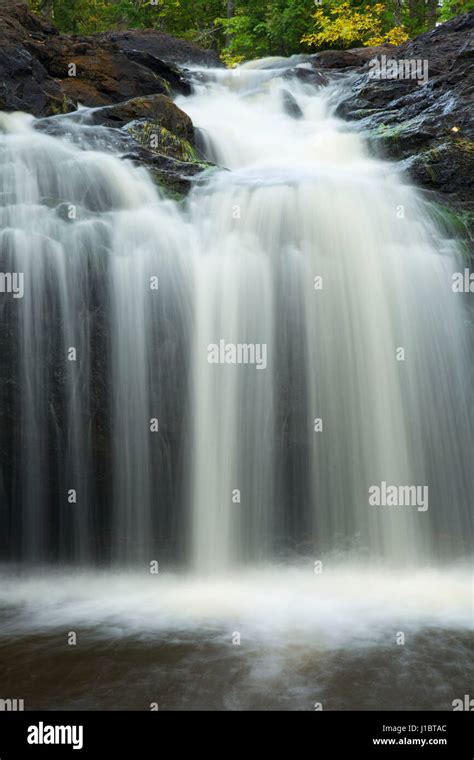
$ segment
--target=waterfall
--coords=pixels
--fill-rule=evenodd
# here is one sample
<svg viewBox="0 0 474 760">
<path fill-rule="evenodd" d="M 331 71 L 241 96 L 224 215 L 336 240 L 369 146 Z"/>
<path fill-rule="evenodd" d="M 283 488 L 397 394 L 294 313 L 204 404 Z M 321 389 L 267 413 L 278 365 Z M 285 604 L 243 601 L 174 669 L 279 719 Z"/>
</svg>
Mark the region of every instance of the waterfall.
<svg viewBox="0 0 474 760">
<path fill-rule="evenodd" d="M 248 64 L 233 72 L 212 72 L 191 98 L 179 100 L 199 128 L 202 143 L 209 157 L 232 171 L 217 174 L 190 198 L 195 229 L 203 229 L 198 279 L 195 401 L 194 539 L 196 557 L 216 568 L 237 556 L 272 556 L 271 537 L 320 552 L 357 550 L 370 556 L 404 563 L 430 561 L 435 555 L 464 554 L 463 535 L 468 535 L 469 469 L 467 458 L 472 438 L 468 346 L 463 303 L 451 290 L 452 272 L 462 267 L 451 241 L 442 240 L 421 197 L 391 165 L 370 157 L 364 139 L 333 117 L 338 88 L 316 92 L 265 62 Z M 246 366 L 206 366 L 205 345 L 222 338 L 232 343 L 267 343 L 269 361 L 265 373 Z M 429 509 L 368 507 L 369 486 L 382 483 L 426 485 L 430 500 Z M 290 92 L 297 115 L 284 113 Z M 233 504 L 230 493 L 240 485 L 241 503 Z"/>
<path fill-rule="evenodd" d="M 0 115 L 0 260 L 2 272 L 24 275 L 24 297 L 0 294 L 2 321 L 0 512 L 2 557 L 30 561 L 134 564 L 158 560 L 206 574 L 267 561 L 334 554 L 407 565 L 465 556 L 469 525 L 468 508 L 472 491 L 472 375 L 468 326 L 462 294 L 452 291 L 452 273 L 464 269 L 454 241 L 440 233 L 429 205 L 394 165 L 371 156 L 364 137 L 334 116 L 340 84 L 318 89 L 290 74 L 293 63 L 278 59 L 246 65 L 232 72 L 207 70 L 197 76 L 192 95 L 176 101 L 193 119 L 203 151 L 218 167 L 181 203 L 165 198 L 146 173 L 123 158 L 95 149 L 84 115 L 80 144 L 71 133 L 55 137 L 38 130 L 33 119 L 20 114 Z M 416 502 L 401 506 L 371 504 L 370 490 L 385 484 L 416 494 Z"/>
</svg>

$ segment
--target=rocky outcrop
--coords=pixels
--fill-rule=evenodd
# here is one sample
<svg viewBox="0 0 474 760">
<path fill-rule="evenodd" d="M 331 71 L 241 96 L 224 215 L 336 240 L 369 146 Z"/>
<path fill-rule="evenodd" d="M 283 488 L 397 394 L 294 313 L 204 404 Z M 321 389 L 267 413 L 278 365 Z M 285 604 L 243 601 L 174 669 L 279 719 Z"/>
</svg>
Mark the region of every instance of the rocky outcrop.
<svg viewBox="0 0 474 760">
<path fill-rule="evenodd" d="M 374 49 L 361 67 L 355 63 L 354 75 L 347 92 L 338 108 L 338 114 L 346 119 L 357 120 L 369 136 L 374 147 L 383 155 L 399 161 L 419 185 L 434 194 L 434 198 L 456 214 L 467 236 L 474 237 L 474 127 L 472 117 L 474 102 L 474 11 L 458 17 L 447 23 L 400 46 L 377 49 L 376 56 L 385 55 L 398 61 L 419 60 L 428 64 L 428 78 L 424 85 L 412 79 L 373 79 L 369 61 L 374 57 Z M 318 54 L 319 65 L 327 65 L 335 60 L 331 51 Z M 359 55 L 361 51 L 347 51 L 351 55 Z"/>
<path fill-rule="evenodd" d="M 69 110 L 74 106 L 66 102 L 61 86 L 48 72 L 37 52 L 37 48 L 47 46 L 51 38 L 57 35 L 56 29 L 42 22 L 32 15 L 23 4 L 14 5 L 0 4 L 0 110 L 23 110 L 38 116 L 46 115 L 63 110 Z"/>
<path fill-rule="evenodd" d="M 78 103 L 87 106 L 98 106 L 121 102 L 139 96 L 156 94 L 187 93 L 190 88 L 183 73 L 177 67 L 160 60 L 157 55 L 125 52 L 112 40 L 103 35 L 84 37 L 60 35 L 55 28 L 31 14 L 23 3 L 0 4 L 0 108 L 7 110 L 24 110 L 38 117 L 67 112 L 75 109 Z M 150 49 L 152 36 L 146 35 Z"/>
<path fill-rule="evenodd" d="M 194 129 L 190 118 L 174 104 L 171 98 L 175 93 L 188 94 L 191 90 L 185 71 L 175 63 L 217 65 L 216 55 L 189 43 L 152 30 L 101 34 L 85 37 L 61 35 L 54 27 L 33 15 L 23 3 L 6 3 L 0 0 L 0 110 L 22 110 L 44 119 L 37 123 L 37 128 L 57 134 L 67 130 L 67 123 L 62 120 L 47 118 L 75 112 L 78 105 L 96 108 L 83 118 L 89 123 L 106 128 L 90 135 L 100 149 L 116 151 L 147 167 L 159 185 L 173 195 L 186 193 L 197 175 L 210 165 L 201 158 L 194 142 Z"/>
</svg>

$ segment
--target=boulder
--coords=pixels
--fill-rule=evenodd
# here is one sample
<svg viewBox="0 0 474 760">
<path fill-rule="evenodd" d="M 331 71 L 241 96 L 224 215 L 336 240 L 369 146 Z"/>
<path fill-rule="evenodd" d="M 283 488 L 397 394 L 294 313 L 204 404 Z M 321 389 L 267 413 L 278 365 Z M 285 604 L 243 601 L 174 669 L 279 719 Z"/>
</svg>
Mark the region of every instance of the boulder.
<svg viewBox="0 0 474 760">
<path fill-rule="evenodd" d="M 116 105 L 108 106 L 92 112 L 91 117 L 93 123 L 113 127 L 121 127 L 134 121 L 143 119 L 151 123 L 156 123 L 179 137 L 192 142 L 194 138 L 194 129 L 190 117 L 179 108 L 169 97 L 159 94 L 143 97 L 137 97 Z"/>
<path fill-rule="evenodd" d="M 282 98 L 283 108 L 286 113 L 290 116 L 295 119 L 299 119 L 303 117 L 303 112 L 297 102 L 295 97 L 287 90 L 283 88 L 282 93 Z"/>
<path fill-rule="evenodd" d="M 101 147 L 115 152 L 119 151 L 136 163 L 149 169 L 151 173 L 162 189 L 176 196 L 187 192 L 197 174 L 213 166 L 202 158 L 195 144 L 194 128 L 190 117 L 185 113 L 168 97 L 163 95 L 154 95 L 146 97 L 135 98 L 126 102 L 92 111 L 89 116 L 90 122 L 109 128 L 105 142 Z M 99 135 L 104 141 L 104 131 Z"/>
</svg>

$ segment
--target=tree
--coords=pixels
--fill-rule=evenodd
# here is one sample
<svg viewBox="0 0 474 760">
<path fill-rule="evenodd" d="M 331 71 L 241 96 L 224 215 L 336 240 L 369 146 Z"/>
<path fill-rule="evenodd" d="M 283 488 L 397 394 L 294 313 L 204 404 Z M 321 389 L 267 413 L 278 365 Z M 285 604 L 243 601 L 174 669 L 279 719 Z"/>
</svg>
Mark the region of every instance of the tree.
<svg viewBox="0 0 474 760">
<path fill-rule="evenodd" d="M 235 5 L 234 0 L 227 0 L 227 12 L 226 16 L 227 20 L 233 19 L 235 10 Z M 231 43 L 232 39 L 230 33 L 226 33 L 226 47 L 229 47 Z"/>
<path fill-rule="evenodd" d="M 302 42 L 312 46 L 331 46 L 347 48 L 353 46 L 366 46 L 379 45 L 385 42 L 393 44 L 400 44 L 409 38 L 402 26 L 396 27 L 384 30 L 384 19 L 385 5 L 380 4 L 351 7 L 349 2 L 345 1 L 339 4 L 331 6 L 330 10 L 317 9 L 313 16 L 316 27 L 316 31 L 303 36 Z"/>
</svg>

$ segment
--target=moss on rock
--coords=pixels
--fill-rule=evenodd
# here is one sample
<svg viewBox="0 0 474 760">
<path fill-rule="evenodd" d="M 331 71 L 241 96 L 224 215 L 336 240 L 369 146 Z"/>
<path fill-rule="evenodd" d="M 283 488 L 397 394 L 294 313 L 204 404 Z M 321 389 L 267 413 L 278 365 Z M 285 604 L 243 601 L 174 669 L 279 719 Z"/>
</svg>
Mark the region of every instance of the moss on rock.
<svg viewBox="0 0 474 760">
<path fill-rule="evenodd" d="M 158 122 L 145 120 L 147 121 L 136 121 L 129 124 L 126 128 L 130 135 L 141 145 L 152 152 L 185 162 L 194 162 L 200 159 L 196 150 L 187 139 L 181 137 L 174 133 Z"/>
</svg>

